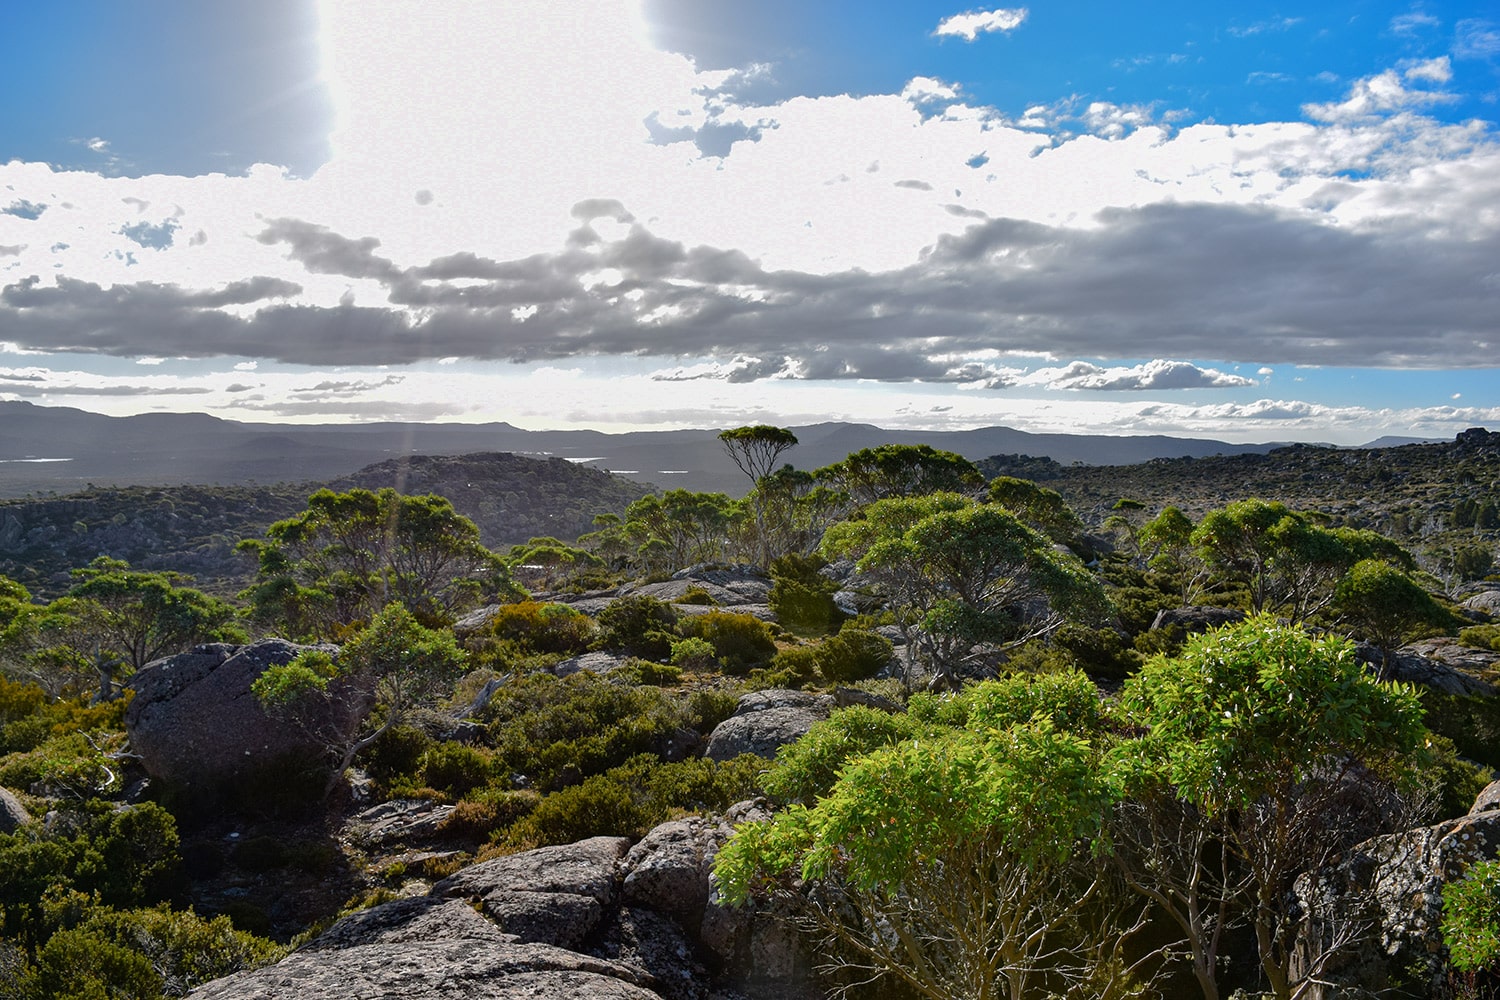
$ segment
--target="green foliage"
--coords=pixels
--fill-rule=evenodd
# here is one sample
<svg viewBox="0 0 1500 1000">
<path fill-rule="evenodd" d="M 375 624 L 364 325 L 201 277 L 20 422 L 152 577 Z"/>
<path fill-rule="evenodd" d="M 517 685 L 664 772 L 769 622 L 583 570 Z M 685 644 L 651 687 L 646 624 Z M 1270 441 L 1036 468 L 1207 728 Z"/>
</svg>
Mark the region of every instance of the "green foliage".
<svg viewBox="0 0 1500 1000">
<path fill-rule="evenodd" d="M 1420 698 L 1426 714 L 1426 722 L 1431 730 L 1451 740 L 1460 754 L 1493 769 L 1500 770 L 1500 697 L 1480 695 L 1451 695 L 1433 688 L 1422 688 Z"/>
<path fill-rule="evenodd" d="M 700 757 L 674 763 L 664 762 L 650 754 L 631 757 L 618 766 L 542 798 L 534 810 L 510 827 L 506 840 L 516 846 L 534 846 L 568 843 L 594 836 L 606 835 L 639 837 L 677 811 L 716 812 L 758 793 L 758 778 L 765 762 L 750 755 L 721 763 Z"/>
<path fill-rule="evenodd" d="M 404 496 L 389 488 L 375 492 L 356 488 L 340 494 L 324 488 L 311 495 L 304 513 L 269 526 L 266 541 L 245 540 L 240 547 L 258 557 L 258 583 L 245 594 L 256 622 L 299 638 L 334 637 L 338 628 L 368 620 L 391 602 L 399 602 L 426 624 L 442 624 L 484 597 L 513 596 L 518 592 L 499 557 L 480 544 L 478 528 L 441 496 Z"/>
<path fill-rule="evenodd" d="M 398 725 L 387 729 L 365 749 L 361 759 L 367 774 L 386 789 L 390 789 L 399 783 L 416 775 L 426 752 L 434 746 L 434 740 L 421 729 L 408 725 Z"/>
<path fill-rule="evenodd" d="M 528 676 L 503 687 L 485 710 L 499 774 L 525 775 L 530 786 L 543 791 L 556 790 L 620 764 L 633 755 L 650 752 L 680 727 L 693 724 L 690 714 L 662 689 L 615 684 L 584 671 L 562 679 L 545 674 Z"/>
<path fill-rule="evenodd" d="M 711 610 L 705 613 L 683 618 L 677 626 L 684 636 L 701 638 L 711 644 L 716 659 L 723 670 L 732 674 L 744 674 L 754 667 L 764 665 L 776 654 L 776 647 L 770 628 L 763 622 L 752 615 L 716 610 Z"/>
<path fill-rule="evenodd" d="M 677 612 L 668 604 L 647 595 L 627 595 L 612 602 L 600 612 L 597 620 L 601 633 L 598 643 L 604 649 L 618 650 L 631 655 L 655 659 L 664 659 L 669 656 L 673 630 L 677 622 Z"/>
<path fill-rule="evenodd" d="M 1329 761 L 1352 757 L 1375 765 L 1413 753 L 1423 742 L 1422 709 L 1413 687 L 1377 683 L 1365 672 L 1350 642 L 1334 637 L 1316 638 L 1303 630 L 1260 617 L 1191 638 L 1180 657 L 1153 659 L 1126 683 L 1121 700 L 1130 718 L 1151 730 L 1143 744 L 1178 793 L 1208 812 L 1244 806 L 1278 790 L 1289 791 L 1313 776 Z"/>
<path fill-rule="evenodd" d="M 1461 629 L 1458 634 L 1459 641 L 1464 645 L 1473 648 L 1490 650 L 1500 652 L 1500 625 L 1495 624 L 1471 626 Z"/>
<path fill-rule="evenodd" d="M 770 564 L 770 574 L 773 582 L 768 598 L 768 604 L 782 626 L 794 631 L 826 631 L 840 620 L 842 614 L 833 602 L 833 595 L 840 585 L 817 572 L 826 564 L 821 558 L 793 553 L 778 557 Z"/>
<path fill-rule="evenodd" d="M 1494 773 L 1491 769 L 1474 763 L 1459 756 L 1453 741 L 1439 734 L 1433 733 L 1428 736 L 1421 758 L 1421 769 L 1424 779 L 1432 786 L 1438 797 L 1437 816 L 1441 818 L 1461 816 L 1468 813 L 1480 792 L 1494 779 Z"/>
<path fill-rule="evenodd" d="M 959 492 L 975 488 L 983 483 L 983 476 L 975 465 L 958 454 L 934 449 L 926 445 L 899 445 L 889 444 L 853 452 L 840 462 L 817 470 L 814 476 L 848 495 L 855 504 L 863 505 L 891 497 L 914 497 L 940 491 Z"/>
<path fill-rule="evenodd" d="M 35 789 L 44 794 L 88 798 L 112 791 L 118 791 L 116 774 L 100 747 L 90 742 L 88 734 L 78 731 L 67 731 L 47 737 L 33 749 L 11 754 L 0 761 L 0 786 L 22 789 Z"/>
<path fill-rule="evenodd" d="M 117 811 L 106 802 L 80 802 L 59 812 L 45 831 L 27 827 L 0 837 L 0 937 L 19 942 L 29 950 L 38 947 L 55 929 L 56 901 L 74 896 L 121 909 L 161 901 L 175 888 L 180 866 L 179 841 L 173 816 L 152 802 Z"/>
<path fill-rule="evenodd" d="M 1443 886 L 1443 912 L 1441 931 L 1453 967 L 1464 973 L 1500 970 L 1500 860 L 1478 862 L 1470 866 L 1462 879 Z"/>
<path fill-rule="evenodd" d="M 455 804 L 455 808 L 443 822 L 439 831 L 443 836 L 475 842 L 482 842 L 506 830 L 533 811 L 541 800 L 539 793 L 528 790 L 507 790 L 490 786 L 477 789 Z"/>
<path fill-rule="evenodd" d="M 825 679 L 834 682 L 849 682 L 866 679 L 873 676 L 890 663 L 894 654 L 894 648 L 891 642 L 876 632 L 847 626 L 814 647 L 813 651 L 815 666 Z"/>
<path fill-rule="evenodd" d="M 778 650 L 766 670 L 751 677 L 763 677 L 765 681 L 753 681 L 755 687 L 774 687 L 799 688 L 815 679 L 818 671 L 818 648 L 810 646 L 792 646 Z"/>
<path fill-rule="evenodd" d="M 804 737 L 781 748 L 762 782 L 765 791 L 784 802 L 809 806 L 832 789 L 844 765 L 881 747 L 889 746 L 931 730 L 931 724 L 906 713 L 894 714 L 856 705 L 837 710 L 827 719 L 815 723 Z"/>
<path fill-rule="evenodd" d="M 479 748 L 454 742 L 444 742 L 432 746 L 423 756 L 421 762 L 421 777 L 425 786 L 459 799 L 474 789 L 487 785 L 496 775 L 494 761 L 491 754 Z"/>
<path fill-rule="evenodd" d="M 897 609 L 897 620 L 921 660 L 937 678 L 951 682 L 978 648 L 1017 644 L 1052 631 L 1066 619 L 1093 623 L 1107 618 L 1110 609 L 1100 583 L 1073 557 L 1058 554 L 1049 539 L 1026 526 L 1012 512 L 994 504 L 981 504 L 957 495 L 940 493 L 921 498 L 880 500 L 866 508 L 862 519 L 836 524 L 826 535 L 823 548 L 830 554 L 856 557 L 861 571 Z"/>
<path fill-rule="evenodd" d="M 522 652 L 528 654 L 544 653 L 571 656 L 584 652 L 594 637 L 594 628 L 591 619 L 566 604 L 534 602 L 529 600 L 500 606 L 481 633 L 513 644 Z"/>
<path fill-rule="evenodd" d="M 1378 559 L 1364 559 L 1354 565 L 1335 587 L 1332 607 L 1358 630 L 1357 634 L 1371 642 L 1382 651 L 1384 662 L 1383 676 L 1390 676 L 1396 648 L 1414 638 L 1455 628 L 1457 623 L 1451 614 L 1402 571 Z"/>
<path fill-rule="evenodd" d="M 788 429 L 767 425 L 750 425 L 724 430 L 719 433 L 718 439 L 731 459 L 752 481 L 752 485 L 771 473 L 777 466 L 779 456 L 799 443 L 795 434 Z"/>
<path fill-rule="evenodd" d="M 195 644 L 208 641 L 244 641 L 245 635 L 234 621 L 235 611 L 231 605 L 189 587 L 178 586 L 185 579 L 177 573 L 134 571 L 125 562 L 101 556 L 85 568 L 72 572 L 77 582 L 68 595 L 77 601 L 69 608 L 74 618 L 75 644 L 83 637 L 78 632 L 94 635 L 106 655 L 94 655 L 102 696 L 111 697 L 116 674 L 127 676 L 158 657 L 185 650 Z"/>
<path fill-rule="evenodd" d="M 671 664 L 690 670 L 699 671 L 708 669 L 714 665 L 716 652 L 714 646 L 705 639 L 694 636 L 672 643 L 670 656 Z"/>
<path fill-rule="evenodd" d="M 1085 673 L 1077 671 L 1037 675 L 1019 674 L 970 686 L 952 697 L 942 698 L 924 693 L 913 695 L 908 713 L 925 723 L 980 731 L 1001 730 L 1014 725 L 1042 720 L 1057 730 L 1085 736 L 1102 732 L 1106 725 L 1107 715 L 1098 689 Z"/>
<path fill-rule="evenodd" d="M 989 501 L 1004 507 L 1030 526 L 1059 544 L 1074 545 L 1083 530 L 1083 523 L 1058 492 L 1030 481 L 1009 476 L 999 476 L 990 482 L 986 494 Z"/>
</svg>

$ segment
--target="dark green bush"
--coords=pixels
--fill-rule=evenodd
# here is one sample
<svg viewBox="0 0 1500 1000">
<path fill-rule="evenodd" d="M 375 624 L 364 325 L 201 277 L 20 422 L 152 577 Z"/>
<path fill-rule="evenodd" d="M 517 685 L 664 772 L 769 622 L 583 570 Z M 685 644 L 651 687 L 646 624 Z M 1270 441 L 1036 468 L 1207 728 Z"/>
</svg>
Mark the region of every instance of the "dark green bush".
<svg viewBox="0 0 1500 1000">
<path fill-rule="evenodd" d="M 758 792 L 759 776 L 766 763 L 759 758 L 745 757 L 721 763 L 699 757 L 672 764 L 650 755 L 639 755 L 612 769 L 543 798 L 534 811 L 513 825 L 504 840 L 515 847 L 568 843 L 594 836 L 609 835 L 639 837 L 676 811 L 719 811 Z"/>
<path fill-rule="evenodd" d="M 574 784 L 638 754 L 653 751 L 677 729 L 687 724 L 688 713 L 665 691 L 657 687 L 620 684 L 584 671 L 562 679 L 544 674 L 525 677 L 503 688 L 485 710 L 500 775 L 524 775 L 531 788 L 547 791 Z"/>
<path fill-rule="evenodd" d="M 818 672 L 818 651 L 812 646 L 794 646 L 779 650 L 772 659 L 766 673 L 775 677 L 776 681 L 768 686 L 799 688 L 813 680 Z"/>
<path fill-rule="evenodd" d="M 627 654 L 657 660 L 665 659 L 670 653 L 670 645 L 677 620 L 677 612 L 668 604 L 646 595 L 628 595 L 612 602 L 599 613 L 598 622 L 601 632 L 597 645 L 604 649 L 622 651 Z"/>
<path fill-rule="evenodd" d="M 1466 646 L 1473 648 L 1500 651 L 1500 625 L 1494 624 L 1465 627 L 1458 632 L 1459 641 Z"/>
<path fill-rule="evenodd" d="M 1500 697 L 1472 695 L 1467 696 L 1451 695 L 1424 686 L 1418 693 L 1425 711 L 1425 723 L 1429 729 L 1451 740 L 1459 754 L 1492 769 L 1500 769 Z"/>
<path fill-rule="evenodd" d="M 490 754 L 480 749 L 456 742 L 444 742 L 431 747 L 422 757 L 421 776 L 426 786 L 459 799 L 472 790 L 488 784 L 495 774 L 494 762 Z"/>
<path fill-rule="evenodd" d="M 770 629 L 765 623 L 751 615 L 724 611 L 714 610 L 682 620 L 678 629 L 683 635 L 704 639 L 713 646 L 716 658 L 722 669 L 729 673 L 744 674 L 754 667 L 766 665 L 777 651 Z"/>
<path fill-rule="evenodd" d="M 1478 795 L 1490 782 L 1493 776 L 1489 769 L 1472 763 L 1459 756 L 1452 741 L 1446 737 L 1433 733 L 1428 738 L 1422 770 L 1425 777 L 1434 783 L 1439 799 L 1438 818 L 1447 818 L 1465 815 L 1469 811 Z"/>
<path fill-rule="evenodd" d="M 704 606 L 713 606 L 718 604 L 708 590 L 700 585 L 695 584 L 687 587 L 682 595 L 674 602 L 680 604 Z"/>
<path fill-rule="evenodd" d="M 713 645 L 706 640 L 696 637 L 689 637 L 673 643 L 671 647 L 671 663 L 675 666 L 697 671 L 710 669 L 714 664 L 715 651 Z"/>
<path fill-rule="evenodd" d="M 549 653 L 570 656 L 585 651 L 594 637 L 594 625 L 589 617 L 564 604 L 524 601 L 501 606 L 483 631 L 499 640 L 512 642 L 523 653 Z"/>
<path fill-rule="evenodd" d="M 662 687 L 672 687 L 682 682 L 683 666 L 661 664 L 638 658 L 634 658 L 610 673 L 612 678 L 624 682 Z"/>
<path fill-rule="evenodd" d="M 1068 624 L 1057 629 L 1053 636 L 1053 642 L 1072 656 L 1079 667 L 1091 675 L 1107 678 L 1122 679 L 1136 672 L 1144 661 L 1144 657 L 1119 634 L 1111 628 L 1092 628 L 1082 625 Z"/>
<path fill-rule="evenodd" d="M 534 810 L 541 798 L 536 792 L 526 790 L 505 790 L 491 787 L 477 790 L 456 804 L 454 809 L 443 822 L 439 831 L 443 836 L 479 843 L 508 828 Z"/>
<path fill-rule="evenodd" d="M 830 630 L 844 617 L 832 600 L 840 585 L 818 573 L 826 562 L 819 557 L 792 553 L 778 557 L 770 564 L 770 574 L 773 582 L 768 598 L 768 604 L 780 623 L 790 630 L 802 632 L 820 632 Z"/>
<path fill-rule="evenodd" d="M 817 669 L 827 680 L 841 683 L 865 679 L 873 676 L 890 663 L 894 653 L 892 642 L 875 632 L 845 627 L 837 634 L 820 643 L 814 650 Z"/>
<path fill-rule="evenodd" d="M 433 745 L 433 739 L 417 727 L 404 725 L 393 727 L 380 735 L 362 755 L 361 760 L 368 776 L 387 789 L 399 785 L 411 783 L 416 777 L 424 756 Z"/>
</svg>

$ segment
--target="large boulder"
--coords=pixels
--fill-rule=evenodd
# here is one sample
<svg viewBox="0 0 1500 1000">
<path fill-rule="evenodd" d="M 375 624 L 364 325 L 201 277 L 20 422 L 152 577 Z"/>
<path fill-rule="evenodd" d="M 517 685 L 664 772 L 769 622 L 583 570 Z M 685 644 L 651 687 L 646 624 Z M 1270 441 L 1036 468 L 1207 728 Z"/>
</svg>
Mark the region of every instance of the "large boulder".
<svg viewBox="0 0 1500 1000">
<path fill-rule="evenodd" d="M 733 715 L 715 727 L 708 739 L 705 756 L 716 761 L 725 761 L 747 752 L 771 759 L 781 747 L 803 737 L 814 723 L 828 717 L 835 703 L 830 696 L 782 689 L 770 689 L 741 696 Z"/>
<path fill-rule="evenodd" d="M 212 796 L 232 783 L 266 767 L 283 766 L 290 760 L 317 761 L 328 744 L 312 734 L 346 736 L 356 729 L 368 707 L 348 697 L 328 700 L 317 715 L 300 722 L 267 715 L 251 691 L 251 684 L 271 665 L 285 664 L 306 649 L 317 648 L 336 653 L 336 646 L 308 647 L 277 639 L 268 639 L 246 646 L 210 644 L 148 664 L 131 679 L 135 694 L 126 712 L 125 723 L 132 749 L 151 778 L 184 793 Z"/>
<path fill-rule="evenodd" d="M 607 907 L 615 901 L 618 870 L 629 848 L 629 840 L 617 837 L 596 837 L 573 844 L 544 848 L 494 859 L 462 870 L 434 885 L 433 895 L 475 900 L 498 927 L 520 941 L 545 943 L 565 948 L 577 947 L 599 924 Z"/>
<path fill-rule="evenodd" d="M 391 902 L 344 918 L 312 943 L 273 966 L 216 980 L 188 995 L 194 1000 L 343 1000 L 539 1000 L 578 1000 L 581 996 L 603 1000 L 659 1000 L 661 995 L 645 987 L 646 976 L 627 966 L 544 944 L 518 942 L 461 901 L 428 897 Z"/>
<path fill-rule="evenodd" d="M 16 796 L 6 789 L 0 787 L 0 834 L 9 834 L 32 819 L 28 811 Z"/>
<path fill-rule="evenodd" d="M 1443 886 L 1462 877 L 1472 863 L 1500 856 L 1500 809 L 1496 809 L 1497 787 L 1492 784 L 1480 795 L 1469 815 L 1429 826 L 1378 837 L 1359 845 L 1335 867 L 1302 875 L 1294 887 L 1304 915 L 1297 943 L 1296 962 L 1302 974 L 1314 973 L 1329 984 L 1303 993 L 1307 1000 L 1331 1000 L 1336 997 L 1377 992 L 1389 988 L 1396 977 L 1427 979 L 1412 985 L 1437 997 L 1443 994 L 1444 952 L 1440 931 Z"/>
<path fill-rule="evenodd" d="M 1497 694 L 1495 687 L 1481 678 L 1500 667 L 1500 652 L 1469 648 L 1449 636 L 1411 642 L 1396 651 L 1393 679 L 1428 686 L 1448 694 L 1493 696 Z"/>
</svg>

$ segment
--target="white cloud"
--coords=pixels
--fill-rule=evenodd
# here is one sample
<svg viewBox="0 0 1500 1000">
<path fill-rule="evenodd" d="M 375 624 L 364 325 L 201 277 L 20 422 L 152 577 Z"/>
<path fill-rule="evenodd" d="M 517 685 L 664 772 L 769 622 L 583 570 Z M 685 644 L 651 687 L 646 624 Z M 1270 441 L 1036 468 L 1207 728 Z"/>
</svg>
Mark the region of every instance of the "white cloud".
<svg viewBox="0 0 1500 1000">
<path fill-rule="evenodd" d="M 952 101 L 958 98 L 959 86 L 931 77 L 919 76 L 911 79 L 902 90 L 901 97 L 914 103 L 922 103 L 940 100 Z"/>
<path fill-rule="evenodd" d="M 1188 362 L 1157 359 L 1134 366 L 1103 367 L 1087 362 L 1077 361 L 1060 368 L 1042 368 L 1019 380 L 1017 384 L 1043 386 L 1053 389 L 1066 390 L 1126 391 L 1248 387 L 1258 385 L 1255 380 L 1210 368 L 1203 368 Z"/>
<path fill-rule="evenodd" d="M 1316 120 L 1334 123 L 1351 123 L 1370 119 L 1376 116 L 1457 100 L 1455 96 L 1441 91 L 1409 89 L 1402 81 L 1444 83 L 1452 77 L 1448 57 L 1444 57 L 1409 65 L 1403 72 L 1393 69 L 1356 81 L 1342 102 L 1310 103 L 1303 106 L 1303 113 Z"/>
<path fill-rule="evenodd" d="M 1500 23 L 1483 19 L 1463 19 L 1455 25 L 1454 56 L 1463 59 L 1488 59 L 1500 55 Z"/>
<path fill-rule="evenodd" d="M 1391 31 L 1396 34 L 1407 36 L 1416 34 L 1419 30 L 1436 27 L 1441 24 L 1438 18 L 1421 11 L 1415 11 L 1395 16 L 1390 23 Z"/>
<path fill-rule="evenodd" d="M 1450 81 L 1452 77 L 1452 71 L 1450 59 L 1447 55 L 1432 59 L 1419 62 L 1407 68 L 1403 74 L 1406 79 L 1414 81 L 1418 80 L 1442 84 Z"/>
<path fill-rule="evenodd" d="M 973 43 L 980 33 L 1009 32 L 1020 26 L 1029 14 L 1028 8 L 1004 8 L 987 11 L 973 11 L 951 16 L 941 21 L 933 33 L 937 36 L 956 36 Z"/>
</svg>

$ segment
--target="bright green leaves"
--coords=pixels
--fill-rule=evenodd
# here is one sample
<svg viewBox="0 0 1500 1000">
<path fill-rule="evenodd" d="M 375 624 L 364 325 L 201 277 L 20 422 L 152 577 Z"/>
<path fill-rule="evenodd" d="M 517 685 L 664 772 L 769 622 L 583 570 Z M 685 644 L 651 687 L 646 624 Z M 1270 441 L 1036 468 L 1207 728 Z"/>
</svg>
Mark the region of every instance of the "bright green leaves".
<svg viewBox="0 0 1500 1000">
<path fill-rule="evenodd" d="M 1461 880 L 1445 885 L 1443 891 L 1442 935 L 1454 968 L 1466 973 L 1500 969 L 1500 861 L 1491 860 L 1473 864 Z"/>
</svg>

